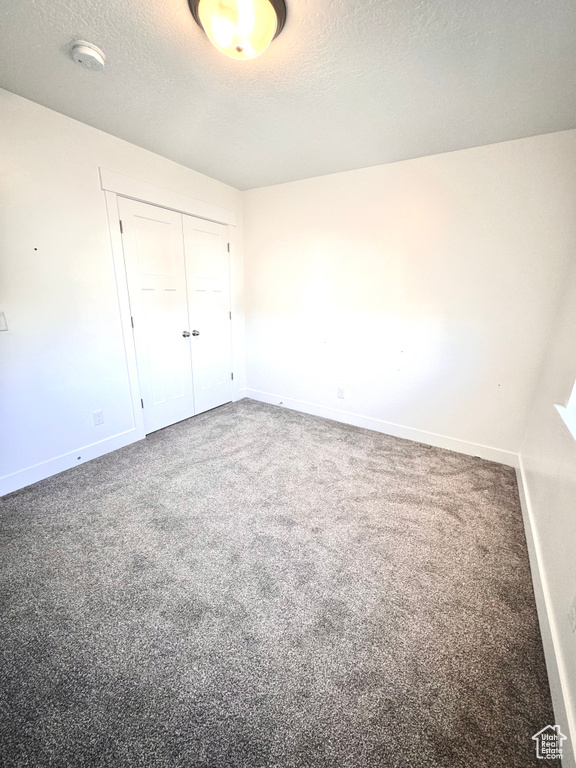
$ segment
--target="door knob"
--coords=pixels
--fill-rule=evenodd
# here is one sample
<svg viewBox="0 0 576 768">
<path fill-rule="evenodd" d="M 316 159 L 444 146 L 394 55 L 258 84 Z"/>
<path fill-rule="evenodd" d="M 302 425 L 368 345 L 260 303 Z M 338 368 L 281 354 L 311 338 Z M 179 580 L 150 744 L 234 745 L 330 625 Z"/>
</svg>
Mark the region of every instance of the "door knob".
<svg viewBox="0 0 576 768">
<path fill-rule="evenodd" d="M 190 337 L 190 333 L 189 332 L 185 330 L 182 334 L 183 337 L 186 338 Z"/>
<path fill-rule="evenodd" d="M 196 336 L 195 337 L 200 335 L 200 332 L 197 330 L 193 330 L 192 332 L 192 336 Z"/>
</svg>

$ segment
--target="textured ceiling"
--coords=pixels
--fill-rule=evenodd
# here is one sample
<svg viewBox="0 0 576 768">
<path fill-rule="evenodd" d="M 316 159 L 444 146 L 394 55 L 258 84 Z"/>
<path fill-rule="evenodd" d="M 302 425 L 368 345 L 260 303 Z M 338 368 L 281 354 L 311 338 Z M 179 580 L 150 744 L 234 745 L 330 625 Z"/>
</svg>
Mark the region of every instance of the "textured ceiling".
<svg viewBox="0 0 576 768">
<path fill-rule="evenodd" d="M 261 58 L 245 62 L 229 60 L 214 50 L 192 18 L 186 0 L 0 0 L 0 86 L 242 189 L 276 183 L 576 127 L 576 4 L 569 0 L 289 0 L 286 28 Z M 108 65 L 103 73 L 87 71 L 71 61 L 67 48 L 75 37 L 93 42 L 105 51 Z"/>
</svg>

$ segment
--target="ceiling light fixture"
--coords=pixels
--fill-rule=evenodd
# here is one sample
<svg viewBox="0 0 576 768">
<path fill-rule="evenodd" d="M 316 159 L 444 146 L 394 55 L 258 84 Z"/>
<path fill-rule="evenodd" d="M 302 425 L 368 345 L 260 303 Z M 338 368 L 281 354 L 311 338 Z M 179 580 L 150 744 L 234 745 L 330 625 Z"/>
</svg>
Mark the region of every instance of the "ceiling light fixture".
<svg viewBox="0 0 576 768">
<path fill-rule="evenodd" d="M 254 59 L 267 49 L 271 42 L 282 30 L 286 17 L 286 8 L 284 0 L 189 0 L 190 9 L 195 20 L 203 29 L 215 47 L 229 57 L 236 59 Z"/>
</svg>

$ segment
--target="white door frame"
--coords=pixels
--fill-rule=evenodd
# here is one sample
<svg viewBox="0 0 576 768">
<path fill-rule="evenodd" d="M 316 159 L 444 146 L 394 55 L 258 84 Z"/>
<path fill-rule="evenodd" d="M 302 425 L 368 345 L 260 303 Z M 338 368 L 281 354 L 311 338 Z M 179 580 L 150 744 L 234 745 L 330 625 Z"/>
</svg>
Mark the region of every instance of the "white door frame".
<svg viewBox="0 0 576 768">
<path fill-rule="evenodd" d="M 104 192 L 111 242 L 112 255 L 116 279 L 119 309 L 136 436 L 136 440 L 146 438 L 141 402 L 141 396 L 131 318 L 128 287 L 122 240 L 119 224 L 118 196 L 125 197 L 203 219 L 227 225 L 229 241 L 233 251 L 235 243 L 236 217 L 233 211 L 208 204 L 180 194 L 132 178 L 106 169 L 99 168 L 101 187 Z M 231 280 L 233 280 L 233 272 L 231 268 Z M 231 289 L 231 299 L 235 292 Z"/>
</svg>

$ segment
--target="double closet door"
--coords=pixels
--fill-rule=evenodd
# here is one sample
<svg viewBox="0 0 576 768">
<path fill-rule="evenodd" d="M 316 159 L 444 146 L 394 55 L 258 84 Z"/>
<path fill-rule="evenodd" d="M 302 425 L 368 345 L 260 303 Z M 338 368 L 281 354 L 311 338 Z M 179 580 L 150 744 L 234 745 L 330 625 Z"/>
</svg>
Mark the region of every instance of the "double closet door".
<svg viewBox="0 0 576 768">
<path fill-rule="evenodd" d="M 232 397 L 232 368 L 229 258 L 226 226 L 124 198 L 118 199 L 135 347 L 145 429 L 147 434 L 230 401 Z"/>
</svg>

